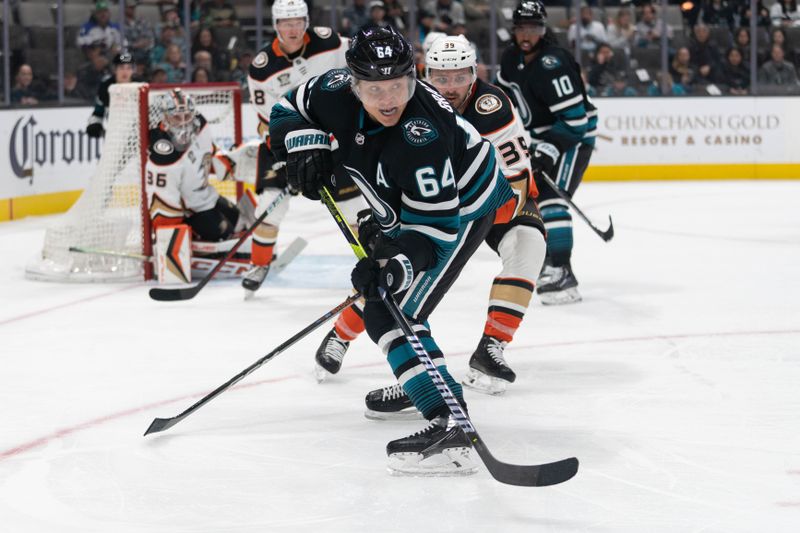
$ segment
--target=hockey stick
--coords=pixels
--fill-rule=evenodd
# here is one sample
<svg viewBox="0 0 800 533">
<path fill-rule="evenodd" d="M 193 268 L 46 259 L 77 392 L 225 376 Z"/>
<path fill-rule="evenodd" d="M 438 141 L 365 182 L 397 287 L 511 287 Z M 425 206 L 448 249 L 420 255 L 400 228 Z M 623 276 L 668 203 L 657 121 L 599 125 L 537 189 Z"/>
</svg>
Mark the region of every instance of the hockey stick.
<svg viewBox="0 0 800 533">
<path fill-rule="evenodd" d="M 517 465 L 501 462 L 493 456 L 434 364 L 391 294 L 380 288 L 379 293 L 388 310 L 399 326 L 412 348 L 447 405 L 455 420 L 479 454 L 491 476 L 501 483 L 520 486 L 547 486 L 562 483 L 572 478 L 578 471 L 578 460 L 573 457 L 550 463 L 535 465 Z M 323 201 L 358 258 L 366 258 L 367 254 L 350 228 L 327 188 L 323 187 L 320 192 Z"/>
<path fill-rule="evenodd" d="M 277 257 L 270 265 L 270 276 L 277 275 L 289 265 L 302 251 L 308 244 L 306 240 L 301 237 L 296 237 Z M 139 254 L 91 248 L 75 247 L 68 247 L 70 252 L 111 257 L 140 261 L 155 262 L 155 257 Z M 220 261 L 220 259 L 194 256 L 192 258 L 193 266 L 195 261 L 202 263 L 206 263 L 212 268 L 216 266 Z M 233 272 L 234 275 L 242 275 L 238 272 Z"/>
<path fill-rule="evenodd" d="M 321 325 L 354 303 L 361 297 L 360 293 L 355 293 L 338 305 L 313 322 L 289 339 L 245 369 L 225 383 L 173 418 L 154 418 L 144 435 L 160 432 L 170 428 L 219 395 L 267 362 L 275 357 L 316 329 Z"/>
<path fill-rule="evenodd" d="M 227 261 L 231 259 L 238 249 L 247 239 L 250 235 L 288 194 L 288 189 L 284 188 L 273 201 L 269 204 L 265 210 L 245 232 L 228 252 L 224 258 L 195 286 L 184 288 L 151 288 L 148 295 L 153 299 L 159 301 L 170 301 L 187 300 L 192 298 L 198 294 L 202 289 L 217 273 Z"/>
<path fill-rule="evenodd" d="M 544 171 L 540 171 L 540 175 L 542 178 L 557 195 L 568 204 L 570 208 L 574 210 L 589 226 L 592 230 L 606 242 L 610 241 L 614 235 L 614 231 L 613 222 L 609 214 L 609 227 L 604 231 L 595 226 L 585 214 L 578 208 L 567 194 L 557 186 L 557 185 Z"/>
</svg>

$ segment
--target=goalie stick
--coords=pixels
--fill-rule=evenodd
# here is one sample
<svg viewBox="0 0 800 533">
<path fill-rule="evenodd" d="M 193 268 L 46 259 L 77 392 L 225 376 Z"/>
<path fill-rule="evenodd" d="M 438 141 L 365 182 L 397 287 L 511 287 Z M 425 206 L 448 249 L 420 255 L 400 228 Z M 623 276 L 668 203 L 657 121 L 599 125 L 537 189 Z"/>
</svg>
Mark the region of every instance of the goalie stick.
<svg viewBox="0 0 800 533">
<path fill-rule="evenodd" d="M 492 477 L 502 483 L 519 486 L 547 486 L 562 483 L 572 478 L 577 472 L 579 464 L 577 458 L 573 457 L 550 463 L 535 465 L 518 465 L 505 463 L 496 459 L 491 453 L 469 418 L 451 391 L 397 304 L 392 295 L 381 288 L 379 292 L 384 303 L 398 325 L 450 410 L 455 420 L 471 442 Z M 347 223 L 327 188 L 323 187 L 320 191 L 321 198 L 359 260 L 368 256 L 365 251 Z"/>
<path fill-rule="evenodd" d="M 198 294 L 202 289 L 217 273 L 227 261 L 231 259 L 238 249 L 258 226 L 275 208 L 289 194 L 287 188 L 284 188 L 266 208 L 265 210 L 245 232 L 228 252 L 224 258 L 195 286 L 184 288 L 151 288 L 148 295 L 153 299 L 159 301 L 170 301 L 187 300 L 192 298 Z"/>
<path fill-rule="evenodd" d="M 540 175 L 542 178 L 555 193 L 563 200 L 587 223 L 592 230 L 606 242 L 610 241 L 614 235 L 614 231 L 613 222 L 609 214 L 609 227 L 604 231 L 595 226 L 587 216 L 580 210 L 566 193 L 558 187 L 556 183 L 544 172 L 540 170 Z"/>
<path fill-rule="evenodd" d="M 176 416 L 169 418 L 155 418 L 143 435 L 164 431 L 172 427 L 254 371 L 284 351 L 316 329 L 321 325 L 354 303 L 361 297 L 360 293 L 355 293 L 313 322 L 269 353 L 261 358 L 188 408 Z"/>
<path fill-rule="evenodd" d="M 270 264 L 270 275 L 274 275 L 279 273 L 283 270 L 297 257 L 308 244 L 306 240 L 300 237 L 294 239 L 282 253 L 276 255 L 276 259 Z M 77 247 L 68 247 L 70 252 L 113 257 L 133 260 L 155 262 L 155 257 L 141 254 L 91 248 Z M 204 257 L 193 257 L 192 260 L 201 260 L 214 267 L 221 261 L 219 259 Z"/>
</svg>

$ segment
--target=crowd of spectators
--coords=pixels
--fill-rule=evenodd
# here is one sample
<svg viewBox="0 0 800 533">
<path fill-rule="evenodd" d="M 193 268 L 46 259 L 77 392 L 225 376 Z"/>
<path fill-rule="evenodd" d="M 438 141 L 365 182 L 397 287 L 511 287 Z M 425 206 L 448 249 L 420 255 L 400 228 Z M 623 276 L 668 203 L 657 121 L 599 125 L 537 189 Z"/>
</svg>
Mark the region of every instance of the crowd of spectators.
<svg viewBox="0 0 800 533">
<path fill-rule="evenodd" d="M 601 96 L 690 95 L 751 94 L 750 0 L 671 0 L 670 9 L 680 11 L 680 19 L 670 18 L 662 25 L 658 2 L 606 0 L 582 5 L 575 16 L 551 17 L 551 27 L 562 45 L 575 50 L 579 38 L 580 60 L 590 94 Z M 136 66 L 134 81 L 179 83 L 188 79 L 194 82 L 236 81 L 246 90 L 248 67 L 255 53 L 254 19 L 240 19 L 236 7 L 243 11 L 243 0 L 192 0 L 189 7 L 189 32 L 183 20 L 184 6 L 182 0 L 124 0 L 124 25 L 114 23 L 120 6 L 102 0 L 86 5 L 86 22 L 66 34 L 64 97 L 69 101 L 91 101 L 101 80 L 110 73 L 110 59 L 123 49 L 133 54 Z M 757 77 L 759 94 L 800 94 L 796 69 L 800 54 L 800 10 L 795 0 L 757 0 Z M 492 3 L 488 0 L 418 0 L 416 11 L 415 43 L 420 53 L 428 36 L 443 34 L 462 34 L 475 43 L 480 63 L 479 74 L 488 78 L 487 62 L 490 39 L 503 39 L 502 31 L 495 35 L 488 26 Z M 13 54 L 12 104 L 33 105 L 57 98 L 54 59 L 41 63 L 24 45 Z M 345 36 L 351 36 L 366 23 L 391 24 L 410 35 L 406 0 L 339 0 L 338 30 Z M 312 24 L 330 25 L 330 0 L 307 0 L 312 12 Z M 497 22 L 507 29 L 512 0 L 497 0 Z M 273 38 L 268 8 L 272 0 L 265 0 L 264 43 Z M 571 0 L 545 2 L 552 11 L 571 12 Z M 662 36 L 667 41 L 667 70 L 662 69 Z M 139 15 L 142 4 L 150 10 L 146 18 Z"/>
</svg>

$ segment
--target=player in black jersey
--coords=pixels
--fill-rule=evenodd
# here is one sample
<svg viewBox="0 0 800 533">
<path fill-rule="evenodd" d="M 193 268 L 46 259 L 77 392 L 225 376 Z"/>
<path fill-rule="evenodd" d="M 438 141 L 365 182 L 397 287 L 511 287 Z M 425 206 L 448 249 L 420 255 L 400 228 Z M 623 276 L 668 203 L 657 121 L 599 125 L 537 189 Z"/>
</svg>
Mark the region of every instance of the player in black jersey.
<svg viewBox="0 0 800 533">
<path fill-rule="evenodd" d="M 544 226 L 534 199 L 536 187 L 532 180 L 530 160 L 528 156 L 528 136 L 512 104 L 502 90 L 477 78 L 477 54 L 465 37 L 441 37 L 430 44 L 425 60 L 425 77 L 478 132 L 492 143 L 497 151 L 501 168 L 517 197 L 499 210 L 493 227 L 485 241 L 502 258 L 503 270 L 493 281 L 484 333 L 470 361 L 470 371 L 463 384 L 482 392 L 497 394 L 504 392 L 508 383 L 515 382 L 516 376 L 504 358 L 504 350 L 521 323 L 533 293 L 535 280 L 542 267 L 546 249 Z M 349 344 L 364 329 L 359 310 L 349 308 L 342 313 L 317 352 L 317 358 L 336 374 Z M 377 405 L 376 400 L 368 400 L 368 416 L 373 418 L 406 417 L 385 406 Z M 384 398 L 390 396 L 387 389 L 367 396 Z M 409 401 L 404 406 L 413 408 Z"/>
<path fill-rule="evenodd" d="M 497 83 L 511 98 L 532 138 L 532 151 L 531 160 L 535 176 L 540 171 L 549 175 L 558 186 L 570 196 L 574 194 L 588 165 L 595 142 L 597 111 L 587 96 L 578 65 L 570 53 L 557 45 L 551 31 L 546 27 L 547 15 L 543 4 L 538 0 L 524 0 L 516 8 L 513 15 L 514 42 L 502 54 Z M 577 290 L 578 283 L 572 271 L 570 259 L 573 245 L 572 220 L 567 204 L 561 199 L 541 180 L 536 180 L 540 193 L 538 200 L 547 231 L 547 258 L 536 291 L 544 304 L 560 304 L 580 301 L 581 297 Z"/>
<path fill-rule="evenodd" d="M 441 473 L 475 471 L 468 458 L 469 441 L 451 419 L 448 408 L 405 337 L 377 295 L 378 285 L 393 293 L 455 396 L 464 404 L 462 387 L 449 374 L 444 358 L 429 329 L 427 319 L 491 229 L 496 210 L 514 196 L 510 187 L 500 172 L 492 145 L 452 109 L 449 103 L 431 87 L 416 79 L 412 45 L 390 27 L 371 26 L 358 31 L 347 53 L 347 69 L 333 70 L 297 88 L 273 108 L 270 122 L 273 152 L 278 160 L 286 160 L 288 182 L 309 198 L 319 199 L 318 188 L 329 181 L 334 164 L 330 148 L 330 133 L 340 145 L 335 155 L 359 187 L 381 229 L 381 235 L 366 258 L 359 261 L 352 273 L 353 286 L 367 297 L 364 312 L 366 331 L 385 353 L 397 379 L 416 407 L 432 424 L 421 432 L 389 443 L 390 467 L 400 472 Z"/>
<path fill-rule="evenodd" d="M 94 108 L 89 120 L 86 130 L 87 135 L 95 138 L 104 136 L 105 132 L 103 124 L 107 110 L 109 106 L 109 87 L 115 83 L 127 83 L 131 82 L 134 70 L 134 65 L 133 56 L 129 53 L 120 53 L 115 56 L 112 62 L 114 69 L 112 74 L 105 77 L 98 88 L 97 94 L 94 101 Z"/>
</svg>

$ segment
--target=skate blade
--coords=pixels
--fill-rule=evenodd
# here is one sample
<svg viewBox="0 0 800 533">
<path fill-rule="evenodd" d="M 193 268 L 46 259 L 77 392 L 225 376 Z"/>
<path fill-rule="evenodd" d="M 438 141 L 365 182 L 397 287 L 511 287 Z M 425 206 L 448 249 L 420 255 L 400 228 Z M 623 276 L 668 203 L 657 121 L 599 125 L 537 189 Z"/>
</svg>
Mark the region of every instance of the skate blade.
<svg viewBox="0 0 800 533">
<path fill-rule="evenodd" d="M 256 291 L 244 288 L 244 301 L 248 301 L 253 299 L 255 297 Z"/>
<path fill-rule="evenodd" d="M 420 420 L 424 419 L 421 412 L 413 406 L 399 411 L 387 412 L 383 412 L 366 409 L 364 415 L 367 419 L 383 421 L 402 420 Z"/>
<path fill-rule="evenodd" d="M 323 383 L 328 378 L 333 375 L 324 368 L 318 364 L 315 364 L 314 371 L 314 376 L 318 384 Z"/>
<path fill-rule="evenodd" d="M 502 379 L 490 376 L 484 373 L 471 368 L 466 377 L 462 380 L 462 384 L 468 388 L 477 392 L 490 395 L 501 395 L 505 393 L 507 389 L 508 382 Z"/>
<path fill-rule="evenodd" d="M 472 460 L 470 447 L 458 447 L 456 448 L 447 448 L 441 452 L 425 458 L 420 453 L 399 453 L 390 455 L 388 469 L 391 475 L 396 476 L 437 477 L 445 477 L 468 476 L 476 473 L 478 469 L 476 463 Z"/>
<path fill-rule="evenodd" d="M 545 305 L 562 305 L 581 302 L 582 298 L 575 287 L 560 291 L 540 293 L 538 295 L 542 304 Z"/>
</svg>

